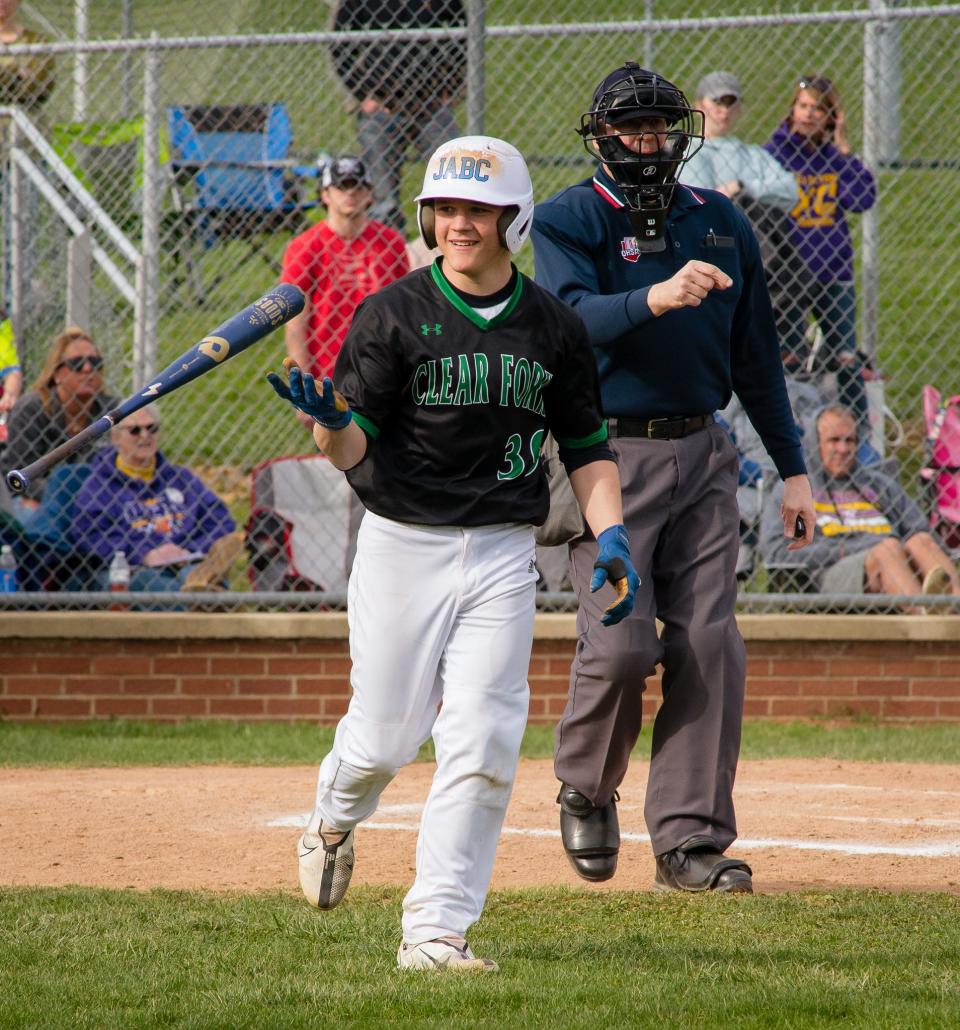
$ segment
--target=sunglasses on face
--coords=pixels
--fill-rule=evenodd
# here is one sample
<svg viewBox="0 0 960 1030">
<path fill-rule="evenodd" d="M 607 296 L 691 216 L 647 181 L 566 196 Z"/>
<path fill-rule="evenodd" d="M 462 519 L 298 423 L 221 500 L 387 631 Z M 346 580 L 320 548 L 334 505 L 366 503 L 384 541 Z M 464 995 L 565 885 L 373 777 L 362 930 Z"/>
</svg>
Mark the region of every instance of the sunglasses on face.
<svg viewBox="0 0 960 1030">
<path fill-rule="evenodd" d="M 103 365 L 103 360 L 102 356 L 96 355 L 86 355 L 84 356 L 74 357 L 65 359 L 60 363 L 60 367 L 65 367 L 74 372 L 81 372 L 87 364 L 94 371 L 99 371 Z"/>
<path fill-rule="evenodd" d="M 152 436 L 159 432 L 160 426 L 158 423 L 152 423 L 148 424 L 123 427 L 130 435 L 136 437 L 140 436 L 143 431 Z"/>
</svg>

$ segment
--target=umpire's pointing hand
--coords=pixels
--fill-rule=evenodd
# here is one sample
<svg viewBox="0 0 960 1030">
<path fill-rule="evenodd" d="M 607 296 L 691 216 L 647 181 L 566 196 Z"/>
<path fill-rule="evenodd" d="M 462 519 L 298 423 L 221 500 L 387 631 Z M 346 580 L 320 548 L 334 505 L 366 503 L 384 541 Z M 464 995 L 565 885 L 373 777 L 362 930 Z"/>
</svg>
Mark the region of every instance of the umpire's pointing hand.
<svg viewBox="0 0 960 1030">
<path fill-rule="evenodd" d="M 647 297 L 647 303 L 654 316 L 658 317 L 667 311 L 689 306 L 698 306 L 712 289 L 728 289 L 734 281 L 723 270 L 712 264 L 698 260 L 690 260 L 671 279 L 650 286 Z"/>
<path fill-rule="evenodd" d="M 615 524 L 598 535 L 598 553 L 591 582 L 591 592 L 598 591 L 607 580 L 617 591 L 617 599 L 606 608 L 600 621 L 603 626 L 615 625 L 631 613 L 640 580 L 631 560 L 627 531 L 622 524 Z"/>
</svg>

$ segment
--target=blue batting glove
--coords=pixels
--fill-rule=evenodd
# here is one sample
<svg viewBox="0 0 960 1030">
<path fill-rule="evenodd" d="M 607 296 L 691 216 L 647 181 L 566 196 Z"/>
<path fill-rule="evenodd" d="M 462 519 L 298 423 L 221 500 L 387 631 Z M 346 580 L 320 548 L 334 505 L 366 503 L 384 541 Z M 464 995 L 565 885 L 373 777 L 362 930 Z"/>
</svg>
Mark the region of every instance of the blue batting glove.
<svg viewBox="0 0 960 1030">
<path fill-rule="evenodd" d="M 603 626 L 615 625 L 632 612 L 636 593 L 641 582 L 631 560 L 627 531 L 622 524 L 616 524 L 598 534 L 598 553 L 590 586 L 591 592 L 595 592 L 607 581 L 617 590 L 617 599 L 606 608 L 600 621 Z"/>
<path fill-rule="evenodd" d="M 273 388 L 278 395 L 312 418 L 323 427 L 332 430 L 340 430 L 346 427 L 352 419 L 352 413 L 344 398 L 335 390 L 332 380 L 325 376 L 322 381 L 321 392 L 317 391 L 316 380 L 312 374 L 303 372 L 298 366 L 292 365 L 289 370 L 289 386 L 275 373 L 268 373 L 267 378 Z"/>
</svg>

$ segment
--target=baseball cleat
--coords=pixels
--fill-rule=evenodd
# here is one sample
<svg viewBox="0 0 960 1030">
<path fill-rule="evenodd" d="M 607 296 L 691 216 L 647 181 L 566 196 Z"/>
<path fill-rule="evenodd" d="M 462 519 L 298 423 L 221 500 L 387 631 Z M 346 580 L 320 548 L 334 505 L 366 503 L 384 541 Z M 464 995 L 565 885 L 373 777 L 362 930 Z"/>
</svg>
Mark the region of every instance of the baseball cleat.
<svg viewBox="0 0 960 1030">
<path fill-rule="evenodd" d="M 322 909 L 333 909 L 343 899 L 350 882 L 355 862 L 354 847 L 354 830 L 348 832 L 325 830 L 321 823 L 319 834 L 304 833 L 298 843 L 300 885 L 306 897 L 311 904 Z"/>
<path fill-rule="evenodd" d="M 398 951 L 397 960 L 398 967 L 402 970 L 415 970 L 438 971 L 447 970 L 469 972 L 493 972 L 498 970 L 498 965 L 493 960 L 476 957 L 464 939 L 457 937 L 443 937 L 414 945 L 402 943 Z"/>
</svg>

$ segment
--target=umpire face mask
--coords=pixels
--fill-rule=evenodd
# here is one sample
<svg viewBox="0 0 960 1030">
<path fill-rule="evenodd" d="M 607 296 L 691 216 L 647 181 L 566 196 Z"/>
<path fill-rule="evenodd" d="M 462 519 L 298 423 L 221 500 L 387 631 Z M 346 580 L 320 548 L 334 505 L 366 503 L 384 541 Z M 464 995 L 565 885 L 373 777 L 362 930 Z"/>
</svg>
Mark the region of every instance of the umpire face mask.
<svg viewBox="0 0 960 1030">
<path fill-rule="evenodd" d="M 592 108 L 581 117 L 580 134 L 588 151 L 600 157 L 609 173 L 623 192 L 629 216 L 641 253 L 665 250 L 664 225 L 681 167 L 703 143 L 703 113 L 690 107 L 682 91 L 666 80 L 629 62 L 605 78 L 596 91 Z"/>
</svg>

